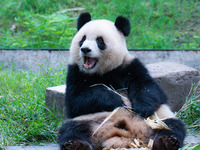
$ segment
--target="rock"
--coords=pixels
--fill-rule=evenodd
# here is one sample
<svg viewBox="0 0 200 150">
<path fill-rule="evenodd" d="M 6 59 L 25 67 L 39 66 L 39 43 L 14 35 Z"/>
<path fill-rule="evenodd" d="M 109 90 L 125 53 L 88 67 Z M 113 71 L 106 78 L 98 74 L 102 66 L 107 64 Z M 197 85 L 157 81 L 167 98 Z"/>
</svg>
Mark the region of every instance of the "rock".
<svg viewBox="0 0 200 150">
<path fill-rule="evenodd" d="M 5 68 L 9 68 L 13 66 L 15 70 L 23 69 L 24 70 L 29 70 L 31 69 L 32 71 L 39 72 L 43 71 L 44 73 L 48 67 L 49 66 L 50 54 L 48 51 L 27 50 L 26 50 L 0 50 L 0 66 L 3 62 L 3 69 Z"/>
<path fill-rule="evenodd" d="M 66 85 L 60 85 L 62 86 L 50 87 L 46 89 L 45 98 L 45 103 L 47 107 L 48 107 L 51 112 L 56 113 L 56 115 L 60 117 L 64 115 L 64 111 L 65 107 L 64 108 L 65 102 L 65 93 Z"/>
<path fill-rule="evenodd" d="M 69 59 L 69 50 L 65 49 L 45 49 L 39 50 L 24 49 L 26 50 L 20 49 L 5 49 L 7 50 L 0 49 L 0 65 L 4 64 L 2 69 L 8 69 L 13 65 L 16 70 L 20 69 L 24 70 L 28 70 L 32 69 L 33 72 L 44 72 L 48 67 L 53 68 L 55 69 L 64 67 L 65 69 L 66 67 L 66 63 Z M 152 50 L 154 49 L 148 50 L 141 50 L 143 49 L 138 50 L 134 49 L 136 50 L 129 50 L 130 54 L 140 59 L 144 64 L 148 64 L 152 63 L 169 61 L 174 63 L 183 64 L 194 68 L 200 70 L 200 63 L 196 63 L 200 61 L 200 51 L 196 50 Z"/>
<path fill-rule="evenodd" d="M 8 146 L 3 149 L 8 150 L 59 150 L 59 148 L 58 144 L 51 143 L 49 144 L 44 144 L 43 146 L 39 145 L 29 146 Z"/>
<path fill-rule="evenodd" d="M 199 72 L 195 69 L 184 65 L 174 63 L 166 62 L 158 62 L 160 63 L 155 63 L 146 65 L 151 75 L 163 89 L 168 96 L 169 100 L 169 104 L 171 107 L 172 111 L 178 111 L 182 107 L 185 102 L 191 88 L 192 84 L 197 83 L 199 80 L 200 82 L 200 76 Z"/>
<path fill-rule="evenodd" d="M 174 111 L 178 111 L 182 106 L 185 102 L 186 98 L 188 95 L 191 88 L 192 83 L 196 83 L 200 80 L 200 76 L 198 71 L 195 69 L 187 66 L 174 63 L 164 62 L 160 62 L 158 63 L 150 64 L 146 65 L 151 75 L 158 83 L 163 89 L 165 91 L 169 98 L 169 104 L 171 107 L 173 112 Z M 64 97 L 66 85 L 61 85 L 61 86 L 51 87 L 46 89 L 45 101 L 47 106 L 51 111 L 59 113 L 58 114 L 58 116 L 63 115 L 64 105 Z"/>
</svg>

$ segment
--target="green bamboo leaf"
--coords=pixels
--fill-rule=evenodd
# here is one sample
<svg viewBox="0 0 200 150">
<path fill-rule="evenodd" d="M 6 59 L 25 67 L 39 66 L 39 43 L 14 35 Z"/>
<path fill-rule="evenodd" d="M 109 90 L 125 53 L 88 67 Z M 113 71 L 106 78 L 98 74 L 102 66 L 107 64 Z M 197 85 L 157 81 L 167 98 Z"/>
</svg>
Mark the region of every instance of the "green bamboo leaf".
<svg viewBox="0 0 200 150">
<path fill-rule="evenodd" d="M 191 150 L 200 150 L 200 144 L 198 145 L 194 148 Z"/>
</svg>

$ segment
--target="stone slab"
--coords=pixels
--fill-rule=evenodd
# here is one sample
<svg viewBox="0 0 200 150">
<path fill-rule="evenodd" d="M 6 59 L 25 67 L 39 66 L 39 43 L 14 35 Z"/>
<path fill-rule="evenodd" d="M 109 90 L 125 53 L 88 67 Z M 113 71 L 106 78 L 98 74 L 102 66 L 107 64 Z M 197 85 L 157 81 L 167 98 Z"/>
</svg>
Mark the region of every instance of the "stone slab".
<svg viewBox="0 0 200 150">
<path fill-rule="evenodd" d="M 168 96 L 169 100 L 169 104 L 171 107 L 172 111 L 178 111 L 182 107 L 185 102 L 186 98 L 188 95 L 190 90 L 193 83 L 198 83 L 196 82 L 200 81 L 200 76 L 199 72 L 195 69 L 184 65 L 174 63 L 166 62 L 158 62 L 160 63 L 155 63 L 146 65 L 146 66 L 149 71 L 151 75 L 163 89 Z"/>
<path fill-rule="evenodd" d="M 28 70 L 32 69 L 34 72 L 38 72 L 46 70 L 49 66 L 50 59 L 50 55 L 49 51 L 44 51 L 28 50 L 30 51 L 24 50 L 7 50 L 9 51 L 4 50 L 0 50 L 0 66 L 3 62 L 4 64 L 3 68 L 8 68 L 12 66 L 14 66 L 14 69 L 17 70 L 19 69 Z"/>
<path fill-rule="evenodd" d="M 9 146 L 5 147 L 5 150 L 59 150 L 59 148 L 58 144 L 56 144 L 50 143 L 52 144 L 47 144 L 43 146 Z M 185 142 L 186 143 L 194 143 L 192 144 L 196 145 L 200 144 L 200 134 L 195 134 L 197 135 L 191 134 L 190 134 L 186 137 Z"/>
<path fill-rule="evenodd" d="M 34 72 L 38 72 L 42 71 L 48 67 L 54 68 L 63 67 L 65 68 L 69 57 L 69 50 L 47 50 L 22 50 L 15 49 L 7 50 L 0 49 L 0 66 L 4 61 L 4 67 L 2 68 L 8 68 L 13 64 L 14 64 L 16 69 L 18 69 L 29 70 L 31 67 Z M 130 54 L 131 54 L 139 58 L 143 63 L 147 64 L 159 62 L 165 62 L 165 61 L 182 64 L 185 65 L 192 67 L 200 71 L 200 51 L 196 50 L 170 50 L 172 51 L 166 50 L 154 50 L 150 49 L 152 50 L 130 50 Z"/>
<path fill-rule="evenodd" d="M 59 148 L 58 144 L 54 144 L 53 143 L 49 144 L 45 144 L 44 146 L 9 146 L 5 147 L 5 150 L 59 150 Z"/>
<path fill-rule="evenodd" d="M 174 111 L 178 111 L 182 106 L 185 102 L 187 96 L 191 88 L 192 83 L 196 83 L 200 80 L 200 76 L 198 71 L 196 69 L 183 65 L 174 63 L 164 62 L 159 62 L 161 63 L 148 64 L 147 67 L 150 72 L 152 76 L 158 83 L 163 89 L 165 91 L 169 98 L 169 104 L 171 107 L 173 112 Z M 47 88 L 46 91 L 46 95 L 45 99 L 47 107 L 51 110 L 56 112 L 59 116 L 63 114 L 65 100 L 64 99 L 64 94 L 66 86 L 62 85 L 60 86 Z"/>
<path fill-rule="evenodd" d="M 49 63 L 49 67 L 53 68 L 57 70 L 58 70 L 62 68 L 67 68 L 67 64 L 69 56 L 69 51 L 51 51 L 50 56 Z"/>
<path fill-rule="evenodd" d="M 178 50 L 167 51 L 157 50 L 154 51 L 148 50 L 144 51 L 131 51 L 131 55 L 132 54 L 139 58 L 144 64 L 148 64 L 160 62 L 170 62 L 180 64 L 181 64 L 197 69 L 199 72 L 200 70 L 200 51 Z"/>
<path fill-rule="evenodd" d="M 47 88 L 45 94 L 45 103 L 46 105 L 52 112 L 57 114 L 57 116 L 62 116 L 64 115 L 64 111 L 65 107 L 64 108 L 65 102 L 65 95 L 66 85 L 59 85 L 61 86 L 51 87 Z"/>
<path fill-rule="evenodd" d="M 192 133 L 191 135 L 191 133 L 187 135 L 185 139 L 185 143 L 192 143 L 198 145 L 196 144 L 200 144 L 200 133 L 196 134 Z"/>
</svg>

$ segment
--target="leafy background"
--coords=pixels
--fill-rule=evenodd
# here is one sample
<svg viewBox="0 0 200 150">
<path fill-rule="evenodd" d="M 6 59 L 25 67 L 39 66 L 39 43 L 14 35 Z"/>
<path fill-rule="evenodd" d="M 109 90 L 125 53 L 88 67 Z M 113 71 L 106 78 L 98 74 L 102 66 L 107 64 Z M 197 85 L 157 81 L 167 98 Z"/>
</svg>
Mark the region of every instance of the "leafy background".
<svg viewBox="0 0 200 150">
<path fill-rule="evenodd" d="M 85 1 L 81 0 L 22 0 L 0 0 L 0 48 L 35 48 L 39 49 L 52 48 L 60 49 L 61 48 L 65 49 L 69 48 L 70 42 L 76 31 L 76 21 L 77 17 L 82 11 L 68 11 L 65 13 L 58 13 L 58 11 L 62 11 L 71 8 L 81 7 L 92 14 L 93 19 L 100 19 L 105 18 L 114 21 L 117 16 L 122 15 L 129 18 L 132 25 L 131 35 L 127 38 L 128 48 L 147 49 L 199 49 L 200 47 L 200 1 L 196 0 L 125 0 L 127 1 L 114 0 L 110 1 L 106 0 L 99 1 L 95 0 Z"/>
</svg>

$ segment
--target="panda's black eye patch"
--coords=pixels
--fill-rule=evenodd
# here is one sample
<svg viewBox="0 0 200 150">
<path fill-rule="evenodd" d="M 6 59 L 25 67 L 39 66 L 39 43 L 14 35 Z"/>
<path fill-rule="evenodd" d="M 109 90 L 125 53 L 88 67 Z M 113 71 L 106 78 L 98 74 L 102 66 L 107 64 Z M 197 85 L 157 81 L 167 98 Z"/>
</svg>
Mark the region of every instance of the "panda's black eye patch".
<svg viewBox="0 0 200 150">
<path fill-rule="evenodd" d="M 106 48 L 106 43 L 105 45 L 104 41 L 102 37 L 97 37 L 96 41 L 98 46 L 101 50 L 105 50 Z"/>
<path fill-rule="evenodd" d="M 80 48 L 81 47 L 86 39 L 86 35 L 85 34 L 79 43 Z"/>
</svg>

